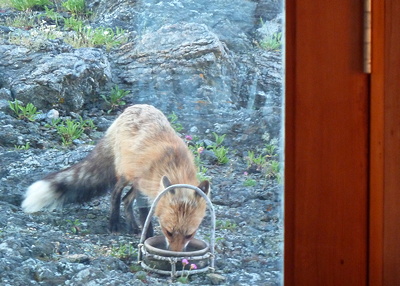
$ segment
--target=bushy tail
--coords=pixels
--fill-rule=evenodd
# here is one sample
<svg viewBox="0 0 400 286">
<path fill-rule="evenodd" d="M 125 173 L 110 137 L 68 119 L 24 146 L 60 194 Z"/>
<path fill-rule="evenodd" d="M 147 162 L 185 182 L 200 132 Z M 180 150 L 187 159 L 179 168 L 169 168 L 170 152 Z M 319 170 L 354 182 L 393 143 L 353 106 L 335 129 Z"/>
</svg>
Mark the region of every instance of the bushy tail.
<svg viewBox="0 0 400 286">
<path fill-rule="evenodd" d="M 22 206 L 23 210 L 28 213 L 36 212 L 44 208 L 54 209 L 62 206 L 67 203 L 82 202 L 87 201 L 96 196 L 102 195 L 115 185 L 116 179 L 113 153 L 111 146 L 107 146 L 106 139 L 102 139 L 97 145 L 91 153 L 82 161 L 64 170 L 50 174 L 41 180 L 37 181 L 28 187 Z"/>
</svg>

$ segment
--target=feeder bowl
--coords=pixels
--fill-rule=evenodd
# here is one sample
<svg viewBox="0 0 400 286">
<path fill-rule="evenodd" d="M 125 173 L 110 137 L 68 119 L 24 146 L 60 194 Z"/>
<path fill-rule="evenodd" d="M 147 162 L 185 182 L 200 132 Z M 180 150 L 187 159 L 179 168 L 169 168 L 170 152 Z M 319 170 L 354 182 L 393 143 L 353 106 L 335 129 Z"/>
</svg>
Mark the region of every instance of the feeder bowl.
<svg viewBox="0 0 400 286">
<path fill-rule="evenodd" d="M 196 264 L 197 269 L 191 269 L 189 273 L 191 274 L 200 273 L 208 271 L 214 271 L 214 255 L 215 233 L 215 216 L 213 207 L 208 197 L 198 188 L 190 185 L 181 184 L 168 187 L 162 192 L 158 196 L 154 201 L 152 205 L 142 231 L 142 235 L 138 247 L 138 262 L 144 269 L 161 274 L 166 274 L 175 277 L 184 273 L 188 273 L 189 266 L 184 267 L 181 260 L 187 259 L 190 264 Z M 156 236 L 145 239 L 145 235 L 149 226 L 152 215 L 153 215 L 155 206 L 161 197 L 172 188 L 190 188 L 194 190 L 205 199 L 211 212 L 211 221 L 212 229 L 210 241 L 210 245 L 204 241 L 194 238 L 190 241 L 184 250 L 179 252 L 169 250 L 166 243 L 166 238 L 163 236 Z"/>
<path fill-rule="evenodd" d="M 165 240 L 165 237 L 161 236 L 155 236 L 147 239 L 144 243 L 144 248 L 147 255 L 143 255 L 143 261 L 147 266 L 151 268 L 156 269 L 167 271 L 172 271 L 172 266 L 171 261 L 176 261 L 176 269 L 183 269 L 182 259 L 186 258 L 190 258 L 190 263 L 196 264 L 198 270 L 205 268 L 209 265 L 209 255 L 206 254 L 209 252 L 209 245 L 204 241 L 193 238 L 189 243 L 184 251 L 177 252 L 168 250 Z M 188 268 L 186 266 L 186 271 Z"/>
</svg>

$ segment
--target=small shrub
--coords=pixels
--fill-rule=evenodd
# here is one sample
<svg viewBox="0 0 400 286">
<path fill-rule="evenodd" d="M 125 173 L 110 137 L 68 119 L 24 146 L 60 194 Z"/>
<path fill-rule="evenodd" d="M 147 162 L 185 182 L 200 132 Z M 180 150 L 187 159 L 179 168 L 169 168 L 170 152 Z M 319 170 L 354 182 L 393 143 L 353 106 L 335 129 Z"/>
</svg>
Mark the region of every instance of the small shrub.
<svg viewBox="0 0 400 286">
<path fill-rule="evenodd" d="M 0 8 L 8 8 L 12 7 L 11 1 L 9 0 L 0 0 Z"/>
<path fill-rule="evenodd" d="M 212 149 L 217 158 L 217 160 L 218 164 L 223 165 L 229 162 L 229 160 L 227 156 L 229 149 L 223 146 L 218 147 L 214 146 Z"/>
<path fill-rule="evenodd" d="M 223 221 L 221 220 L 216 220 L 216 228 L 219 229 L 231 230 L 232 231 L 236 229 L 237 228 L 237 224 L 228 220 Z"/>
<path fill-rule="evenodd" d="M 30 147 L 30 143 L 28 142 L 24 145 L 17 145 L 13 146 L 16 148 L 14 149 L 21 150 L 28 150 Z"/>
<path fill-rule="evenodd" d="M 71 45 L 76 48 L 87 47 L 93 47 L 104 46 L 108 50 L 116 46 L 118 46 L 126 42 L 128 38 L 126 31 L 118 27 L 114 30 L 110 28 L 105 28 L 101 27 L 94 29 L 90 27 L 83 27 L 77 34 L 65 38 L 65 42 Z"/>
<path fill-rule="evenodd" d="M 172 114 L 170 114 L 167 116 L 171 125 L 177 133 L 178 132 L 179 132 L 183 130 L 183 126 L 178 122 L 176 121 L 178 121 L 178 117 L 175 113 L 174 111 Z"/>
<path fill-rule="evenodd" d="M 36 7 L 41 8 L 46 7 L 44 6 L 49 5 L 52 3 L 48 0 L 10 0 L 12 7 L 20 11 L 25 11 Z"/>
<path fill-rule="evenodd" d="M 111 256 L 121 259 L 129 259 L 136 255 L 137 253 L 137 249 L 135 248 L 130 244 L 121 244 L 118 246 L 112 246 L 111 251 Z"/>
<path fill-rule="evenodd" d="M 206 173 L 208 170 L 209 169 L 203 166 L 199 166 L 201 167 L 198 167 L 198 171 L 196 175 L 198 180 L 201 181 L 207 180 L 210 181 L 211 179 L 211 177 L 206 175 Z"/>
<path fill-rule="evenodd" d="M 257 184 L 256 180 L 248 178 L 248 179 L 245 180 L 243 184 L 244 186 L 248 187 L 252 187 L 256 185 Z"/>
<path fill-rule="evenodd" d="M 81 32 L 83 29 L 84 22 L 81 20 L 74 18 L 76 17 L 71 17 L 69 18 L 65 18 L 64 21 L 64 27 L 68 29 L 72 30 L 76 32 Z"/>
<path fill-rule="evenodd" d="M 221 146 L 225 138 L 226 134 L 220 135 L 216 134 L 218 133 L 213 132 L 213 133 L 215 140 L 215 145 L 217 146 Z"/>
<path fill-rule="evenodd" d="M 268 178 L 276 178 L 279 183 L 281 180 L 281 171 L 280 162 L 274 159 L 277 157 L 276 151 L 277 147 L 271 144 L 266 146 L 263 151 L 265 153 L 255 156 L 253 151 L 248 151 L 248 155 L 245 159 L 247 163 L 248 168 L 254 169 L 259 172 L 265 172 L 265 176 Z"/>
<path fill-rule="evenodd" d="M 62 6 L 69 12 L 76 15 L 79 14 L 84 14 L 85 12 L 85 0 L 69 0 L 67 1 L 62 3 Z"/>
<path fill-rule="evenodd" d="M 35 19 L 32 17 L 28 17 L 25 15 L 18 15 L 14 17 L 6 17 L 5 20 L 5 26 L 12 27 L 22 28 L 27 29 L 33 27 L 35 24 Z"/>
<path fill-rule="evenodd" d="M 266 166 L 266 176 L 270 178 L 277 178 L 279 182 L 280 178 L 280 165 L 279 161 L 273 160 L 271 160 L 271 162 L 270 160 Z"/>
<path fill-rule="evenodd" d="M 13 102 L 9 101 L 8 100 L 9 106 L 12 110 L 13 110 L 17 117 L 19 119 L 31 121 L 35 121 L 36 117 L 37 113 L 38 115 L 37 108 L 31 103 L 29 103 L 25 106 L 20 105 L 20 104 L 17 100 Z"/>
<path fill-rule="evenodd" d="M 79 118 L 79 122 L 81 126 L 84 130 L 88 130 L 93 131 L 97 129 L 97 128 L 93 122 L 93 120 L 89 119 L 84 120 L 80 115 Z"/>
<path fill-rule="evenodd" d="M 123 98 L 129 94 L 129 91 L 121 89 L 116 85 L 112 88 L 110 95 L 109 93 L 109 96 L 101 95 L 101 97 L 107 102 L 110 107 L 110 109 L 106 112 L 108 113 L 112 112 L 112 111 L 121 106 L 127 105 L 126 104 L 126 102 L 122 100 Z"/>
<path fill-rule="evenodd" d="M 261 155 L 255 156 L 253 151 L 248 151 L 248 156 L 246 159 L 248 167 L 253 166 L 251 165 L 256 165 L 258 170 L 264 167 L 266 163 L 266 159 L 265 156 Z"/>
<path fill-rule="evenodd" d="M 84 129 L 80 123 L 73 120 L 66 120 L 65 122 L 56 126 L 57 131 L 58 133 L 61 137 L 63 144 L 64 145 L 69 145 L 71 144 L 73 140 L 80 138 L 84 130 Z"/>
<path fill-rule="evenodd" d="M 81 231 L 80 227 L 81 223 L 79 219 L 74 219 L 76 220 L 66 220 L 67 224 L 69 228 L 73 234 L 77 234 Z"/>
<path fill-rule="evenodd" d="M 63 16 L 57 12 L 52 9 L 49 9 L 46 5 L 45 7 L 45 13 L 38 16 L 39 19 L 44 18 L 48 18 L 54 21 L 55 21 L 56 26 L 60 25 L 59 24 L 59 20 L 63 19 Z"/>
<path fill-rule="evenodd" d="M 266 154 L 266 156 L 270 158 L 276 156 L 277 146 L 273 144 L 266 144 L 264 150 L 264 151 Z"/>
<path fill-rule="evenodd" d="M 282 43 L 282 33 L 280 32 L 278 32 L 271 35 L 272 36 L 267 36 L 259 42 L 260 45 L 262 49 L 273 51 L 277 51 L 281 49 Z"/>
</svg>

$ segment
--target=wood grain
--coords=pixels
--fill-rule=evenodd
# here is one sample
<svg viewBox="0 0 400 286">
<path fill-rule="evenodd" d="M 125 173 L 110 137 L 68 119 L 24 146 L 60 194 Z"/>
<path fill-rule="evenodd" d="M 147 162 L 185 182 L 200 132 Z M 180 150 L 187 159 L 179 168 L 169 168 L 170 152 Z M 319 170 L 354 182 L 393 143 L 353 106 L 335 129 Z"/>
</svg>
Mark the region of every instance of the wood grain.
<svg viewBox="0 0 400 286">
<path fill-rule="evenodd" d="M 285 285 L 367 285 L 368 220 L 369 124 L 369 85 L 368 76 L 363 73 L 362 61 L 363 57 L 362 44 L 362 1 L 348 1 L 344 0 L 324 1 L 286 1 L 286 108 L 285 209 Z"/>
</svg>

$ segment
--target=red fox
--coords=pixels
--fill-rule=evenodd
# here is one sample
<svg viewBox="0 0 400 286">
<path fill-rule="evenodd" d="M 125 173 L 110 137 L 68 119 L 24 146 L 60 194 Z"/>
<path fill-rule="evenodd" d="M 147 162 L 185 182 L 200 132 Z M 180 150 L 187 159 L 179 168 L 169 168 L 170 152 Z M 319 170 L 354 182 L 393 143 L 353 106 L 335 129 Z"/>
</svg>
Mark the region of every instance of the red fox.
<svg viewBox="0 0 400 286">
<path fill-rule="evenodd" d="M 54 209 L 70 203 L 87 201 L 96 196 L 105 194 L 109 188 L 113 188 L 111 196 L 111 213 L 109 223 L 109 230 L 117 233 L 119 222 L 121 197 L 124 187 L 131 185 L 130 189 L 123 198 L 125 214 L 129 232 L 138 233 L 139 229 L 134 216 L 132 203 L 139 192 L 147 197 L 151 202 L 163 190 L 172 184 L 188 184 L 196 186 L 208 195 L 210 188 L 209 181 L 205 180 L 200 183 L 196 176 L 196 169 L 193 156 L 185 143 L 177 134 L 161 111 L 150 105 L 134 105 L 127 108 L 113 123 L 108 129 L 104 137 L 87 157 L 80 162 L 68 168 L 48 175 L 41 180 L 35 182 L 28 187 L 22 206 L 23 210 L 28 213 L 36 212 L 44 208 Z M 195 234 L 205 214 L 206 206 L 205 200 L 192 189 L 177 189 L 170 191 L 160 199 L 155 210 L 169 249 L 173 251 L 182 251 Z M 143 226 L 149 208 L 140 210 L 139 218 Z M 153 230 L 151 225 L 145 237 L 153 236 Z"/>
</svg>

